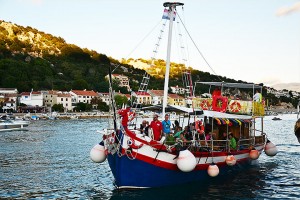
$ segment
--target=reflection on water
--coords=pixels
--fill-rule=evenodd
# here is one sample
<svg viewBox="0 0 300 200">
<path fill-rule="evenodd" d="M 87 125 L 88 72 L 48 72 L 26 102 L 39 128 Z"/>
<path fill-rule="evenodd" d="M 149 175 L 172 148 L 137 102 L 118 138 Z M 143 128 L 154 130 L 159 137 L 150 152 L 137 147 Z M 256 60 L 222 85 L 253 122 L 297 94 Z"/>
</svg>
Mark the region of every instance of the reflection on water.
<svg viewBox="0 0 300 200">
<path fill-rule="evenodd" d="M 208 182 L 200 182 L 177 186 L 152 189 L 134 190 L 116 190 L 113 185 L 113 178 L 107 162 L 100 164 L 93 163 L 89 158 L 89 151 L 101 138 L 100 134 L 96 132 L 107 125 L 106 119 L 78 120 L 34 121 L 29 127 L 29 131 L 2 132 L 0 139 L 0 198 L 35 198 L 54 199 L 58 198 L 105 199 L 220 199 L 265 199 L 276 198 L 280 199 L 295 198 L 300 196 L 299 145 L 293 132 L 296 116 L 287 115 L 279 117 L 284 120 L 278 121 L 271 121 L 272 117 L 266 117 L 264 126 L 270 140 L 277 145 L 279 152 L 275 157 L 269 157 L 264 154 L 259 158 L 260 163 L 243 170 L 234 170 L 222 177 L 213 178 Z"/>
</svg>

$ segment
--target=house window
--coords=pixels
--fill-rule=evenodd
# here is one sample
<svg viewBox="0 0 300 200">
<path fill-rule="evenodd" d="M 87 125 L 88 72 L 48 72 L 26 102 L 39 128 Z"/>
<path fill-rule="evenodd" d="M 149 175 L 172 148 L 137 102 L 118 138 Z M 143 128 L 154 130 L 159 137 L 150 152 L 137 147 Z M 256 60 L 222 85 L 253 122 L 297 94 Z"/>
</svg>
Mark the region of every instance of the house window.
<svg viewBox="0 0 300 200">
<path fill-rule="evenodd" d="M 63 101 L 63 98 L 61 98 L 61 101 Z"/>
</svg>

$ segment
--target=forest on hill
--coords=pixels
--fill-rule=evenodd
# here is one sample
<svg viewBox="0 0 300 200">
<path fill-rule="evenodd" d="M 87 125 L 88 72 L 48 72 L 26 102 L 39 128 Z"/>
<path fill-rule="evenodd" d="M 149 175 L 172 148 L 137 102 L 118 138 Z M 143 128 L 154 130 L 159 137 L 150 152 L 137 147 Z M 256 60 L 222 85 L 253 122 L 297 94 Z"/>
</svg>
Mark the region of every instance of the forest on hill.
<svg viewBox="0 0 300 200">
<path fill-rule="evenodd" d="M 125 62 L 121 63 L 117 60 L 104 54 L 100 54 L 93 50 L 83 49 L 73 44 L 66 43 L 64 39 L 60 37 L 56 37 L 48 33 L 43 32 L 28 26 L 25 27 L 0 20 L 0 88 L 17 88 L 19 92 L 29 91 L 50 90 L 55 90 L 68 91 L 72 89 L 82 90 L 81 89 L 93 90 L 99 92 L 108 92 L 108 83 L 105 77 L 108 73 L 110 65 L 116 74 L 122 74 L 129 77 L 131 87 L 133 91 L 137 91 L 145 73 L 144 70 L 135 68 L 131 65 Z M 208 81 L 243 82 L 234 80 L 189 68 L 193 81 Z M 182 76 L 182 72 L 185 68 L 181 64 L 171 63 L 170 78 L 169 86 L 183 86 Z M 163 89 L 164 82 L 163 77 L 155 75 L 155 69 L 152 74 L 150 69 L 151 80 L 148 89 Z M 290 102 L 294 99 L 277 99 L 274 95 L 266 93 L 264 88 L 263 93 L 274 105 L 281 101 Z M 197 88 L 196 94 L 204 93 L 208 91 L 208 86 L 201 86 Z M 123 93 L 129 93 L 125 87 L 120 87 L 115 82 L 114 89 Z M 160 60 L 156 62 L 156 68 L 163 69 L 166 61 Z M 141 59 L 146 63 L 150 61 Z M 297 104 L 296 100 L 293 104 Z"/>
</svg>

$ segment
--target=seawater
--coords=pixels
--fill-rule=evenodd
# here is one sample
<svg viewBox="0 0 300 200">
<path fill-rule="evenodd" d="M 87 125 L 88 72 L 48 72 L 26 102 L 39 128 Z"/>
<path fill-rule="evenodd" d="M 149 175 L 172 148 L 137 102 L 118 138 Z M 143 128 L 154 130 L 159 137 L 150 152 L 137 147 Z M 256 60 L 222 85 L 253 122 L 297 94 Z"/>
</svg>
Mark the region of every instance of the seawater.
<svg viewBox="0 0 300 200">
<path fill-rule="evenodd" d="M 101 141 L 101 135 L 96 131 L 105 128 L 108 124 L 107 119 L 65 120 L 41 121 L 32 121 L 27 131 L 20 131 L 2 132 L 0 138 L 0 199 L 144 199 L 218 199 L 300 199 L 300 146 L 293 132 L 294 125 L 296 120 L 296 115 L 279 115 L 282 121 L 273 121 L 271 116 L 266 117 L 264 129 L 271 141 L 276 144 L 279 151 L 275 157 L 268 157 L 264 153 L 259 157 L 259 162 L 247 169 L 229 172 L 225 177 L 212 178 L 210 182 L 188 184 L 177 186 L 152 189 L 132 190 L 116 190 L 113 184 L 114 179 L 107 162 L 99 164 L 92 162 L 89 157 L 90 149 L 97 143 Z"/>
</svg>

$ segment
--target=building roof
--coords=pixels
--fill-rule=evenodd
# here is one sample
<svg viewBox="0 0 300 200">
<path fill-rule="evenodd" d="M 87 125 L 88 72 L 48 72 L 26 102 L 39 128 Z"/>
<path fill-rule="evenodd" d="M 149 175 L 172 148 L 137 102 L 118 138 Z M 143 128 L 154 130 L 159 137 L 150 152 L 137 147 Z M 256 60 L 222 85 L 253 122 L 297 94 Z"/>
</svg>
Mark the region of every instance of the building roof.
<svg viewBox="0 0 300 200">
<path fill-rule="evenodd" d="M 168 97 L 175 99 L 183 99 L 185 98 L 177 94 L 168 94 Z"/>
<path fill-rule="evenodd" d="M 164 94 L 164 90 L 149 90 L 149 93 L 154 96 L 163 96 Z"/>
<path fill-rule="evenodd" d="M 98 94 L 92 90 L 91 91 L 85 90 L 70 90 L 77 95 L 86 96 L 98 96 Z"/>
<path fill-rule="evenodd" d="M 29 96 L 30 94 L 30 92 L 23 92 L 22 91 L 21 96 Z"/>
<path fill-rule="evenodd" d="M 151 96 L 149 93 L 145 92 L 135 92 L 136 95 L 141 96 Z"/>
<path fill-rule="evenodd" d="M 57 96 L 60 97 L 71 97 L 71 94 L 58 93 Z"/>
<path fill-rule="evenodd" d="M 48 92 L 48 94 L 57 95 L 58 91 L 54 90 L 50 90 L 46 92 Z"/>
</svg>

